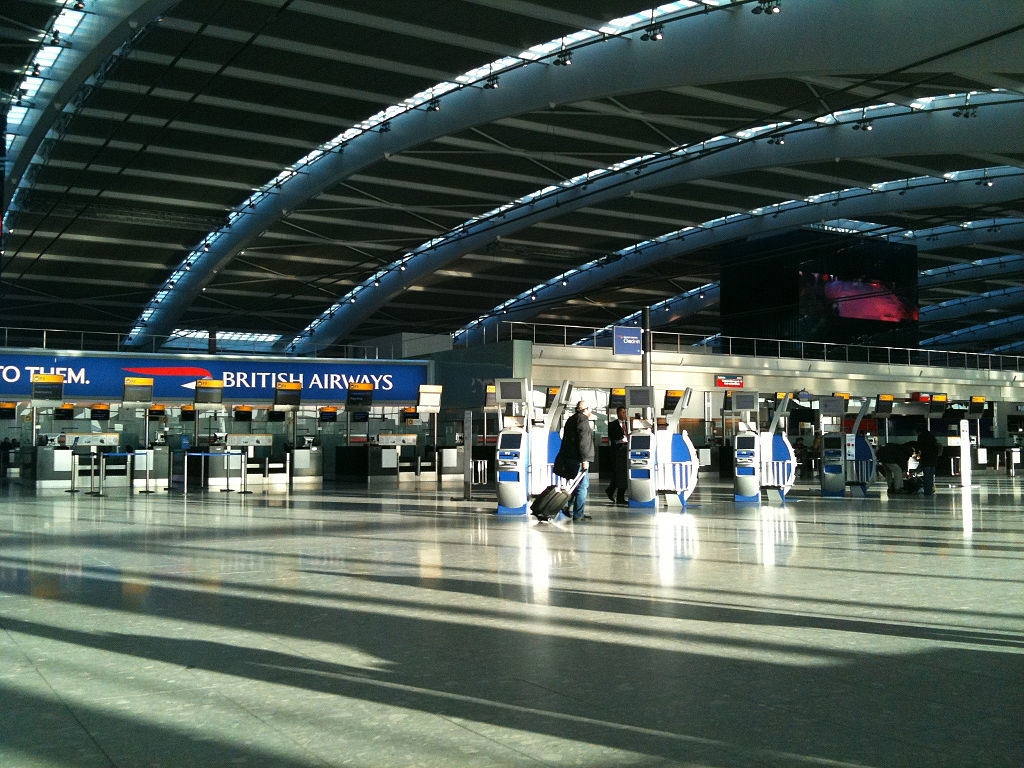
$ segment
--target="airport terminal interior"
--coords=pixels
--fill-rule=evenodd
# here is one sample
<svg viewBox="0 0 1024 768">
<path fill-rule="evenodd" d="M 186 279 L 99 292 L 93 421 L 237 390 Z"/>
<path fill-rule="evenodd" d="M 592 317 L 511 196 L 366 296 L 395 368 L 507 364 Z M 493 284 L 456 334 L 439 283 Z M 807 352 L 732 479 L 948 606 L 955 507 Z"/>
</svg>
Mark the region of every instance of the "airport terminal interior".
<svg viewBox="0 0 1024 768">
<path fill-rule="evenodd" d="M 5 128 L 0 265 L 0 768 L 421 767 L 585 766 L 589 768 L 1020 768 L 1024 761 L 1024 9 L 1020 0 L 674 0 L 653 6 L 626 0 L 22 0 L 0 10 L 0 99 Z"/>
</svg>

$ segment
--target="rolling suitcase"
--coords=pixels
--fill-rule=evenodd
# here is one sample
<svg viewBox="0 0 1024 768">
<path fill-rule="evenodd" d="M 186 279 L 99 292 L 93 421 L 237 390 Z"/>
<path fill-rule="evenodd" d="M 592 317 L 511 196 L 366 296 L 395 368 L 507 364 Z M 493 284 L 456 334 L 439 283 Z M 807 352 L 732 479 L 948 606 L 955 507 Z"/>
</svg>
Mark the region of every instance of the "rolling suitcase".
<svg viewBox="0 0 1024 768">
<path fill-rule="evenodd" d="M 549 486 L 535 498 L 531 505 L 531 514 L 543 523 L 551 518 L 557 516 L 558 512 L 564 509 L 570 501 L 572 494 L 583 478 L 585 472 L 581 471 L 576 478 L 568 481 L 564 480 L 558 484 Z"/>
</svg>

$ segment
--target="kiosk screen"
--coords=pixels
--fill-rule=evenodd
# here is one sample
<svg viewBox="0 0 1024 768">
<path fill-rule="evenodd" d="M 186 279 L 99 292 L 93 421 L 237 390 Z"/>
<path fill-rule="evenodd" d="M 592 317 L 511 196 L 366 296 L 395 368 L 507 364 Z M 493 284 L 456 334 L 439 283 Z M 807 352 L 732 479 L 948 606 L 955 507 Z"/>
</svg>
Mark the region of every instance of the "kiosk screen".
<svg viewBox="0 0 1024 768">
<path fill-rule="evenodd" d="M 757 439 L 756 435 L 740 435 L 735 438 L 735 446 L 737 450 L 755 450 L 757 446 Z"/>
<path fill-rule="evenodd" d="M 522 434 L 518 433 L 507 433 L 501 435 L 498 447 L 499 449 L 512 450 L 517 450 L 521 448 Z"/>
<path fill-rule="evenodd" d="M 516 402 L 525 400 L 525 393 L 522 381 L 517 379 L 501 380 L 496 380 L 497 392 L 497 400 L 507 402 Z"/>
<path fill-rule="evenodd" d="M 645 408 L 654 408 L 654 391 L 652 387 L 628 387 L 626 390 L 626 409 Z"/>
<path fill-rule="evenodd" d="M 281 422 L 285 421 L 286 415 L 286 411 L 274 411 L 272 410 L 267 412 L 267 422 Z"/>
<path fill-rule="evenodd" d="M 630 442 L 630 448 L 638 450 L 649 450 L 650 448 L 651 439 L 649 435 L 634 435 Z"/>
<path fill-rule="evenodd" d="M 731 410 L 736 411 L 758 411 L 758 397 L 757 393 L 748 393 L 732 392 Z"/>
</svg>

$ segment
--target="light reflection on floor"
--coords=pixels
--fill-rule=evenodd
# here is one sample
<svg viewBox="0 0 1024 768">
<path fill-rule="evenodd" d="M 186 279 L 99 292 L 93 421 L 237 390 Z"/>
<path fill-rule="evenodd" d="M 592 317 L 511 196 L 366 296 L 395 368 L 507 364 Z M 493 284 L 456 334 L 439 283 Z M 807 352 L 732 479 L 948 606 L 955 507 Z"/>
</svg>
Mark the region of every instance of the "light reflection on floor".
<svg viewBox="0 0 1024 768">
<path fill-rule="evenodd" d="M 705 478 L 685 510 L 663 504 L 657 513 L 637 513 L 594 500 L 592 522 L 547 524 L 492 515 L 493 500 L 452 501 L 453 489 L 430 486 L 383 493 L 347 488 L 247 496 L 215 493 L 181 496 L 26 494 L 7 484 L 0 492 L 0 766 L 284 766 L 957 766 L 1024 765 L 1024 516 L 1018 479 L 982 473 L 968 492 L 941 484 L 938 496 L 824 500 L 805 488 L 786 504 L 734 505 L 729 487 Z"/>
</svg>

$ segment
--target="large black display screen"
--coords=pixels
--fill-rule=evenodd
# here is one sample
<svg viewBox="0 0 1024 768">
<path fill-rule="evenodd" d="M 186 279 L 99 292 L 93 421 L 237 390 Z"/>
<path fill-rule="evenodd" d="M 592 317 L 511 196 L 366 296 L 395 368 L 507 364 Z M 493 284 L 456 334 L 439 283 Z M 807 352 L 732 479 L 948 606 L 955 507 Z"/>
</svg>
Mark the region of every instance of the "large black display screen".
<svg viewBox="0 0 1024 768">
<path fill-rule="evenodd" d="M 724 248 L 721 254 L 721 319 L 723 335 L 732 336 L 844 343 L 865 343 L 912 346 L 918 343 L 917 248 L 870 237 L 804 230 Z"/>
</svg>

